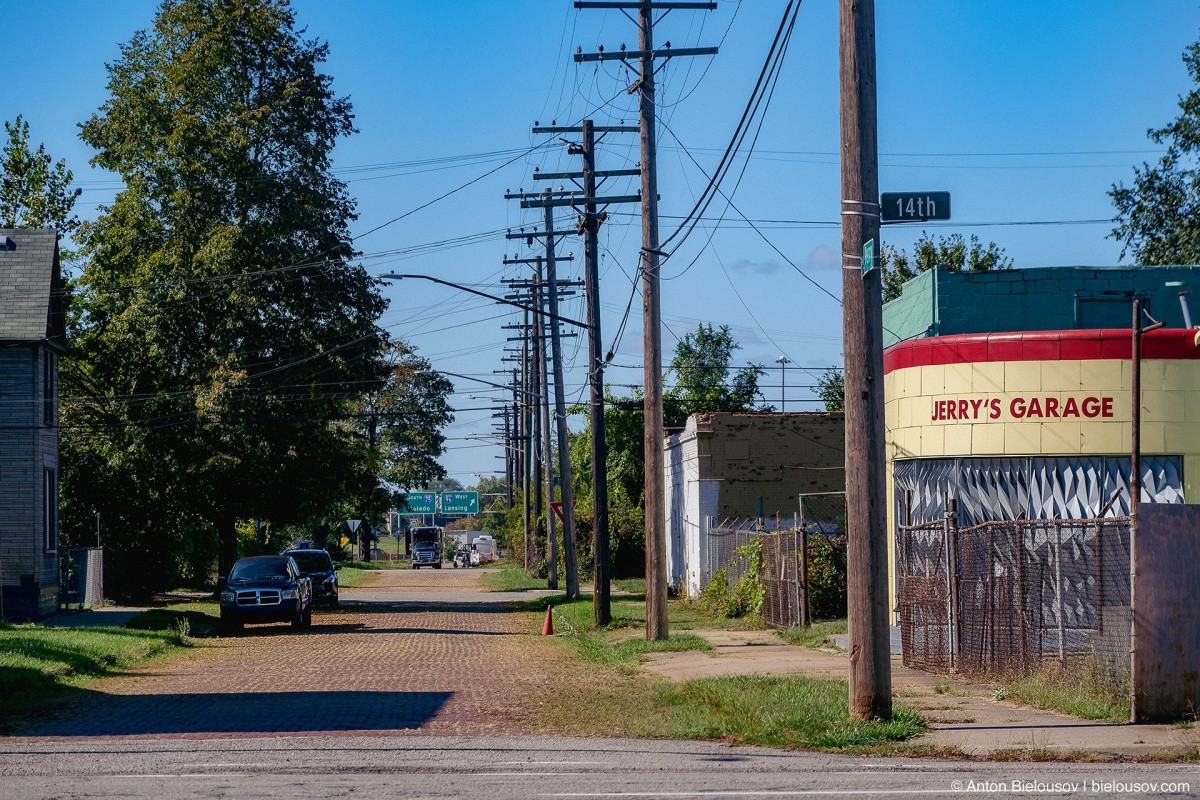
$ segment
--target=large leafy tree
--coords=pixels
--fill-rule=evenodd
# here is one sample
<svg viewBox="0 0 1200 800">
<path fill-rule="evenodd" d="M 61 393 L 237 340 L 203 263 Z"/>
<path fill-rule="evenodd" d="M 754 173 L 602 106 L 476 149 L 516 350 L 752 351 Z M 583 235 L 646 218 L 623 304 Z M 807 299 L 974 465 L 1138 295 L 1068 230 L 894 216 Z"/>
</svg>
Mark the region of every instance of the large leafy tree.
<svg viewBox="0 0 1200 800">
<path fill-rule="evenodd" d="M 1168 145 L 1166 152 L 1154 166 L 1147 163 L 1134 168 L 1133 185 L 1115 184 L 1109 192 L 1117 212 L 1111 237 L 1122 242 L 1122 259 L 1130 253 L 1139 265 L 1191 264 L 1200 263 L 1200 170 L 1196 161 L 1200 150 L 1200 40 L 1187 47 L 1183 56 L 1191 81 L 1198 86 L 1179 99 L 1180 116 L 1165 127 L 1149 130 L 1148 135 L 1155 143 Z"/>
<path fill-rule="evenodd" d="M 33 228 L 50 227 L 57 229 L 60 236 L 70 236 L 79 225 L 78 217 L 73 214 L 73 207 L 82 190 L 72 187 L 73 174 L 62 160 L 55 162 L 40 143 L 36 150 L 30 149 L 30 131 L 28 122 L 18 115 L 14 122 L 4 122 L 5 140 L 0 155 L 0 227 L 10 228 L 25 227 Z"/>
<path fill-rule="evenodd" d="M 733 356 L 740 347 L 733 339 L 727 326 L 702 325 L 678 342 L 666 376 L 671 388 L 664 393 L 664 419 L 668 427 L 682 427 L 690 414 L 709 411 L 760 411 L 758 381 L 763 370 L 756 366 L 733 369 Z M 632 396 L 622 397 L 606 394 L 604 415 L 606 439 L 613 574 L 619 576 L 637 574 L 644 568 L 644 418 L 641 392 L 635 391 Z M 571 457 L 581 530 L 586 537 L 591 525 L 590 426 L 572 437 Z M 572 413 L 586 413 L 586 406 L 576 406 Z"/>
<path fill-rule="evenodd" d="M 664 395 L 664 420 L 667 427 L 682 427 L 690 415 L 697 412 L 755 410 L 755 404 L 760 395 L 758 380 L 764 370 L 755 365 L 733 370 L 732 363 L 734 353 L 741 347 L 734 340 L 727 326 L 714 327 L 710 324 L 701 324 L 694 333 L 686 334 L 678 343 L 668 369 L 668 379 L 673 378 L 673 385 Z"/>
<path fill-rule="evenodd" d="M 885 245 L 881 255 L 882 276 L 885 302 L 899 297 L 904 283 L 921 273 L 942 265 L 952 271 L 981 271 L 1011 269 L 1013 265 L 1012 259 L 1006 256 L 1004 249 L 992 242 L 985 245 L 973 234 L 968 242 L 961 234 L 933 237 L 924 232 L 914 246 L 914 252 L 911 258 L 904 250 Z"/>
<path fill-rule="evenodd" d="M 359 536 L 360 557 L 368 559 L 370 534 L 374 526 L 397 501 L 397 491 L 423 488 L 446 477 L 445 469 L 438 460 L 444 449 L 445 437 L 442 431 L 454 419 L 449 399 L 454 387 L 446 377 L 433 371 L 429 361 L 418 355 L 411 345 L 398 341 L 393 343 L 387 359 L 388 373 L 385 383 L 352 403 L 353 413 L 342 423 L 361 451 L 364 468 L 358 475 L 356 485 L 347 489 L 345 514 L 365 520 Z"/>
<path fill-rule="evenodd" d="M 833 412 L 845 411 L 844 382 L 844 374 L 841 369 L 830 367 L 817 378 L 817 396 L 822 402 L 826 411 Z"/>
<path fill-rule="evenodd" d="M 355 255 L 348 229 L 355 204 L 329 167 L 335 141 L 353 132 L 350 102 L 336 95 L 321 68 L 328 46 L 304 36 L 285 0 L 164 0 L 151 27 L 135 34 L 108 69 L 110 98 L 82 127 L 82 139 L 98 151 L 92 163 L 121 175 L 126 188 L 81 233 L 88 261 L 82 276 L 74 336 L 80 355 L 68 379 L 76 399 L 69 420 L 84 432 L 75 438 L 74 496 L 80 508 L 108 501 L 117 488 L 130 491 L 113 515 L 126 521 L 131 554 L 180 515 L 216 526 L 222 570 L 236 557 L 236 520 L 258 518 L 284 523 L 321 513 L 363 468 L 361 453 L 335 420 L 346 417 L 349 398 L 385 385 L 386 334 L 375 324 L 385 305 L 373 281 L 349 260 Z"/>
</svg>

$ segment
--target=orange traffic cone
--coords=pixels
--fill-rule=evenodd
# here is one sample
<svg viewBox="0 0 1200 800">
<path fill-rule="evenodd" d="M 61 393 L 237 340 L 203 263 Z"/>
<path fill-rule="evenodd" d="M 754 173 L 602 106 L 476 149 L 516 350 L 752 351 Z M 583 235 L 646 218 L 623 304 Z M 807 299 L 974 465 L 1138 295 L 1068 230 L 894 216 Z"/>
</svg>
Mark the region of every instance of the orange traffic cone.
<svg viewBox="0 0 1200 800">
<path fill-rule="evenodd" d="M 548 606 L 546 611 L 546 615 L 542 631 L 542 636 L 549 636 L 553 635 L 552 607 Z"/>
</svg>

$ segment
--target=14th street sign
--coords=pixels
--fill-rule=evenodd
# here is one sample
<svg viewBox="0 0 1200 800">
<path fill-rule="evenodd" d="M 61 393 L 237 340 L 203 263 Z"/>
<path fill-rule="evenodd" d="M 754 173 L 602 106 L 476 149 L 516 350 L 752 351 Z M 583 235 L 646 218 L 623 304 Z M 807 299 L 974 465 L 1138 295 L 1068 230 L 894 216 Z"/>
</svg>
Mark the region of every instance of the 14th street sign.
<svg viewBox="0 0 1200 800">
<path fill-rule="evenodd" d="M 950 192 L 936 191 L 934 192 L 914 192 L 882 193 L 880 202 L 881 222 L 905 222 L 944 221 L 950 219 Z"/>
</svg>

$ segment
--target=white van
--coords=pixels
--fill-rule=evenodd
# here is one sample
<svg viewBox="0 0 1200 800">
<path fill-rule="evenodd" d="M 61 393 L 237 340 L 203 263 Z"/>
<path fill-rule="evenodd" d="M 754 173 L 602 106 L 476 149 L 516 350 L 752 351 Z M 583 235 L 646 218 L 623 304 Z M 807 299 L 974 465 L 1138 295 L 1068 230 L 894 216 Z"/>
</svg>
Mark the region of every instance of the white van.
<svg viewBox="0 0 1200 800">
<path fill-rule="evenodd" d="M 497 560 L 498 556 L 496 543 L 493 537 L 487 534 L 483 534 L 475 538 L 471 546 L 473 552 L 472 563 L 489 563 Z"/>
</svg>

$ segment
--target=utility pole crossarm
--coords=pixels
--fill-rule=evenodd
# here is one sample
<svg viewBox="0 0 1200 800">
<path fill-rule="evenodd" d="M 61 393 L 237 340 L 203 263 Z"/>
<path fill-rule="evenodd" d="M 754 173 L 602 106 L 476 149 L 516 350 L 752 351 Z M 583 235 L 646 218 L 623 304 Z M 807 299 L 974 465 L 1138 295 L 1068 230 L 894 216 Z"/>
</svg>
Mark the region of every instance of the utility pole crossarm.
<svg viewBox="0 0 1200 800">
<path fill-rule="evenodd" d="M 573 133 L 580 133 L 583 129 L 579 126 L 536 126 L 531 130 L 535 134 L 550 134 Z M 596 126 L 592 129 L 597 133 L 638 133 L 641 129 L 637 126 L 629 126 L 620 125 L 616 126 Z"/>
<path fill-rule="evenodd" d="M 670 10 L 715 10 L 717 6 L 716 2 L 690 2 L 684 1 L 674 2 L 667 0 L 653 0 L 648 3 L 631 0 L 575 0 L 574 9 L 603 9 L 634 10 L 642 8 Z"/>
<path fill-rule="evenodd" d="M 621 61 L 633 59 L 653 59 L 670 58 L 674 56 L 690 56 L 717 55 L 718 49 L 714 47 L 703 47 L 699 48 L 667 48 L 656 50 L 629 50 L 610 52 L 606 51 L 593 53 L 576 53 L 573 57 L 576 63 L 590 62 Z"/>
<path fill-rule="evenodd" d="M 552 198 L 536 200 L 521 200 L 520 205 L 521 209 L 532 208 L 547 208 L 567 206 L 590 205 L 604 205 L 618 203 L 633 203 L 642 201 L 640 193 L 632 195 L 606 196 L 600 197 L 587 197 L 581 196 L 558 198 Z"/>
<path fill-rule="evenodd" d="M 584 172 L 571 172 L 569 173 L 536 173 L 532 176 L 534 180 L 572 180 L 584 178 Z M 641 172 L 640 169 L 625 169 L 621 170 L 597 170 L 594 174 L 595 178 L 600 179 L 611 177 L 633 177 L 640 176 Z"/>
</svg>

